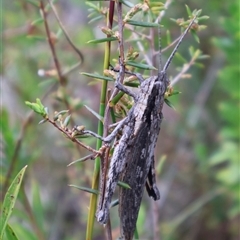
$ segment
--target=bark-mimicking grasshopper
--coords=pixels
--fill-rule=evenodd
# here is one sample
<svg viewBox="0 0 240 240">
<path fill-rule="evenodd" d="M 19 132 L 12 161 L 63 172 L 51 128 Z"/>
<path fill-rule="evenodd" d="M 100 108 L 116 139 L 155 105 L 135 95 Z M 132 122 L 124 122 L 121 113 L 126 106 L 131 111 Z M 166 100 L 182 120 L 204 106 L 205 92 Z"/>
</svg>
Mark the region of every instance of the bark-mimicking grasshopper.
<svg viewBox="0 0 240 240">
<path fill-rule="evenodd" d="M 123 128 L 123 133 L 118 144 L 115 148 L 111 161 L 106 185 L 105 194 L 102 198 L 102 201 L 99 205 L 96 215 L 98 222 L 105 224 L 109 216 L 109 210 L 112 196 L 115 190 L 118 181 L 120 180 L 130 185 L 131 189 L 120 188 L 119 201 L 119 212 L 123 239 L 128 240 L 132 239 L 136 225 L 139 210 L 143 194 L 143 190 L 145 183 L 149 195 L 155 200 L 159 199 L 160 195 L 156 185 L 154 171 L 154 151 L 160 130 L 161 123 L 163 118 L 162 111 L 164 100 L 164 95 L 168 85 L 168 81 L 166 72 L 172 59 L 184 37 L 193 24 L 196 17 L 194 17 L 187 28 L 181 36 L 178 42 L 166 63 L 163 69 L 159 69 L 158 76 L 153 76 L 145 80 L 138 74 L 135 74 L 138 78 L 140 82 L 139 94 L 135 94 L 120 83 L 117 78 L 116 87 L 123 92 L 132 96 L 135 102 L 125 119 L 121 121 L 111 134 L 103 140 L 106 144 L 112 141 L 119 129 Z M 146 182 L 148 176 L 148 182 Z"/>
</svg>

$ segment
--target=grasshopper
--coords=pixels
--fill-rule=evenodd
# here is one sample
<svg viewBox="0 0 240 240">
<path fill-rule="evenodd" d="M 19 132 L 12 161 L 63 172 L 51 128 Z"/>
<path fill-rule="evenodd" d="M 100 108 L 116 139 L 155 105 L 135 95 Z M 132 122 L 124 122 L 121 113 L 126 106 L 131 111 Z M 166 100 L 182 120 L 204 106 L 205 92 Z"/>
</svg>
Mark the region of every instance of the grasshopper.
<svg viewBox="0 0 240 240">
<path fill-rule="evenodd" d="M 117 145 L 114 150 L 109 169 L 107 183 L 106 183 L 104 196 L 99 197 L 101 198 L 96 215 L 98 222 L 105 225 L 109 217 L 109 211 L 112 197 L 119 179 L 128 184 L 132 189 L 120 188 L 119 199 L 119 211 L 121 226 L 121 234 L 123 239 L 128 240 L 132 239 L 136 227 L 136 223 L 145 185 L 148 193 L 155 201 L 160 199 L 160 194 L 156 184 L 154 169 L 154 152 L 160 129 L 163 116 L 162 111 L 164 103 L 164 95 L 167 89 L 169 83 L 166 72 L 180 44 L 194 22 L 197 16 L 195 16 L 181 36 L 173 51 L 162 70 L 159 66 L 159 71 L 157 76 L 152 76 L 144 80 L 140 74 L 131 73 L 136 75 L 140 83 L 139 91 L 137 94 L 131 91 L 127 88 L 117 79 L 115 84 L 117 89 L 133 97 L 134 103 L 127 115 L 127 117 L 120 122 L 110 135 L 102 139 L 107 146 L 115 137 L 119 130 L 122 129 L 122 134 Z"/>
</svg>

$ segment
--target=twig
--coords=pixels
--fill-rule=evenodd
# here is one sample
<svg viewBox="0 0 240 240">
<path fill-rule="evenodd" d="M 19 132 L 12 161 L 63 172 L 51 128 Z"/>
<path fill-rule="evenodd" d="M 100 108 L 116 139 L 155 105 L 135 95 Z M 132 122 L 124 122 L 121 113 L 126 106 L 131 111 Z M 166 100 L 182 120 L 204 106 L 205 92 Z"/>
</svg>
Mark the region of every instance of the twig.
<svg viewBox="0 0 240 240">
<path fill-rule="evenodd" d="M 171 86 L 175 85 L 182 77 L 182 75 L 186 73 L 189 69 L 195 62 L 198 56 L 193 56 L 189 63 L 185 64 L 178 75 L 173 79 L 170 83 Z"/>
<path fill-rule="evenodd" d="M 44 24 L 47 36 L 47 38 L 53 57 L 53 58 L 56 68 L 57 71 L 60 84 L 63 86 L 65 85 L 65 81 L 63 77 L 62 76 L 61 71 L 61 67 L 57 57 L 54 45 L 51 38 L 51 35 L 47 20 L 47 15 L 46 11 L 44 7 L 43 0 L 41 0 L 40 3 L 40 8 L 42 12 L 42 15 L 44 20 Z"/>
<path fill-rule="evenodd" d="M 59 24 L 59 25 L 63 32 L 67 40 L 71 46 L 77 53 L 79 56 L 81 61 L 80 64 L 82 64 L 84 59 L 84 58 L 81 52 L 74 44 L 70 38 L 65 28 L 62 23 L 54 6 L 51 0 L 48 0 L 49 3 L 57 20 Z"/>
<path fill-rule="evenodd" d="M 56 122 L 51 120 L 52 119 L 47 118 L 46 120 L 50 123 L 60 131 L 69 139 L 73 142 L 90 151 L 99 155 L 101 154 L 101 152 L 94 149 L 84 144 L 78 140 L 73 136 L 72 137 L 71 132 L 68 132 L 57 125 Z"/>
<path fill-rule="evenodd" d="M 48 41 L 51 51 L 55 65 L 57 71 L 59 82 L 62 87 L 64 87 L 66 83 L 66 80 L 61 70 L 61 67 L 58 59 L 57 56 L 53 41 L 52 42 L 51 35 L 47 20 L 47 15 L 46 11 L 44 7 L 43 0 L 41 0 L 40 3 L 40 9 L 42 13 L 42 16 L 44 20 L 44 24 L 47 36 Z M 72 110 L 70 105 L 64 94 L 63 101 L 69 111 L 71 112 Z M 73 125 L 74 125 L 74 121 L 75 120 L 71 119 Z"/>
<path fill-rule="evenodd" d="M 11 175 L 15 168 L 17 161 L 19 152 L 21 148 L 22 142 L 25 132 L 31 121 L 33 116 L 33 111 L 29 113 L 29 114 L 23 123 L 20 133 L 17 139 L 17 141 L 15 147 L 13 151 L 13 155 L 11 160 L 10 161 L 11 163 L 6 175 L 5 180 L 2 191 L 3 192 L 3 196 L 5 195 L 8 187 L 9 181 L 11 179 Z"/>
<path fill-rule="evenodd" d="M 119 77 L 119 82 L 122 83 L 123 83 L 125 72 L 124 55 L 123 35 L 123 27 L 122 10 L 122 4 L 121 2 L 117 2 L 117 6 L 118 20 L 119 40 L 119 44 L 118 42 L 119 48 L 119 62 L 120 66 Z"/>
</svg>

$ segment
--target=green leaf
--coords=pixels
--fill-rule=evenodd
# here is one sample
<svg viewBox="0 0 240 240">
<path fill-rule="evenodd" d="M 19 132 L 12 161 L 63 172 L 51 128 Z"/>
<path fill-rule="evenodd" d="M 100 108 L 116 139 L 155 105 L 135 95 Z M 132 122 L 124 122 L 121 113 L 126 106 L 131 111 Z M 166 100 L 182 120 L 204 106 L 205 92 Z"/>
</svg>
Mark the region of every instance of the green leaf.
<svg viewBox="0 0 240 240">
<path fill-rule="evenodd" d="M 7 239 L 8 240 L 18 240 L 18 239 L 12 228 L 11 228 L 9 224 L 7 224 L 5 231 L 5 235 Z"/>
<path fill-rule="evenodd" d="M 89 154 L 91 155 L 88 155 L 82 158 L 76 160 L 67 165 L 68 167 L 76 163 L 85 161 L 89 159 L 92 160 L 93 158 L 93 154 Z"/>
<path fill-rule="evenodd" d="M 205 15 L 200 17 L 199 16 L 198 21 L 204 20 L 208 20 L 209 18 L 210 17 Z"/>
<path fill-rule="evenodd" d="M 175 109 L 173 105 L 168 99 L 164 99 L 164 102 L 171 108 Z"/>
<path fill-rule="evenodd" d="M 179 52 L 176 52 L 175 57 L 176 55 L 176 59 L 177 59 L 183 63 L 188 63 L 188 59 L 187 61 Z"/>
<path fill-rule="evenodd" d="M 68 115 L 65 119 L 63 125 L 65 127 L 67 127 L 69 125 L 71 117 L 71 115 Z"/>
<path fill-rule="evenodd" d="M 47 119 L 43 119 L 38 123 L 39 125 L 44 123 L 48 121 Z"/>
<path fill-rule="evenodd" d="M 200 42 L 199 38 L 195 31 L 191 30 L 191 32 L 194 38 L 197 42 L 197 43 L 201 43 Z"/>
<path fill-rule="evenodd" d="M 96 112 L 92 109 L 86 105 L 84 105 L 87 109 L 87 110 L 93 114 L 99 121 L 103 122 L 103 119 L 105 119 Z"/>
<path fill-rule="evenodd" d="M 44 109 L 44 106 L 39 98 L 38 99 L 37 97 L 36 102 L 40 107 Z"/>
<path fill-rule="evenodd" d="M 129 1 L 124 0 L 120 0 L 120 2 L 121 2 L 125 5 L 131 8 L 134 7 L 134 4 Z"/>
<path fill-rule="evenodd" d="M 96 17 L 91 19 L 88 23 L 89 23 L 89 24 L 94 22 L 97 21 L 98 21 L 104 17 L 101 15 L 100 15 Z"/>
<path fill-rule="evenodd" d="M 68 186 L 73 187 L 83 191 L 88 192 L 93 194 L 98 195 L 99 192 L 97 190 L 90 188 L 79 186 L 74 185 L 70 185 Z"/>
<path fill-rule="evenodd" d="M 119 203 L 119 199 L 115 199 L 117 200 L 112 201 L 110 207 L 111 208 L 117 206 Z"/>
<path fill-rule="evenodd" d="M 206 55 L 205 54 L 201 55 L 197 58 L 200 60 L 209 59 L 210 57 L 210 55 Z"/>
<path fill-rule="evenodd" d="M 83 72 L 81 74 L 86 76 L 102 80 L 109 81 L 114 81 L 114 79 L 109 77 L 103 76 L 98 74 L 94 74 Z"/>
<path fill-rule="evenodd" d="M 131 188 L 127 183 L 120 181 L 118 181 L 117 185 L 126 189 L 131 189 Z"/>
<path fill-rule="evenodd" d="M 119 101 L 125 93 L 123 92 L 119 92 L 109 103 L 111 107 L 115 106 L 117 102 L 118 104 Z"/>
<path fill-rule="evenodd" d="M 145 27 L 158 27 L 161 26 L 157 23 L 148 22 L 136 21 L 132 20 L 128 20 L 127 23 L 131 25 Z"/>
<path fill-rule="evenodd" d="M 173 91 L 170 96 L 181 94 L 181 92 L 177 91 Z"/>
<path fill-rule="evenodd" d="M 44 22 L 44 19 L 43 18 L 39 18 L 35 20 L 31 23 L 32 26 L 40 24 Z"/>
<path fill-rule="evenodd" d="M 101 10 L 99 9 L 98 5 L 91 3 L 90 1 L 86 1 L 86 5 L 95 10 L 98 12 Z"/>
<path fill-rule="evenodd" d="M 4 201 L 2 207 L 2 212 L 0 224 L 0 239 L 2 239 L 6 227 L 16 201 L 20 187 L 25 171 L 27 167 L 26 165 L 17 175 L 10 186 L 4 198 Z"/>
<path fill-rule="evenodd" d="M 188 15 L 188 16 L 192 16 L 192 12 L 188 6 L 189 5 L 185 5 Z"/>
<path fill-rule="evenodd" d="M 171 35 L 169 30 L 167 30 L 166 33 L 166 40 L 167 38 L 166 42 L 167 40 L 167 45 L 170 45 L 172 41 L 171 39 Z"/>
<path fill-rule="evenodd" d="M 114 41 L 118 40 L 118 38 L 114 37 L 108 37 L 110 38 L 106 38 L 91 40 L 90 40 L 86 43 L 100 43 Z"/>
<path fill-rule="evenodd" d="M 69 110 L 63 110 L 57 113 L 56 114 L 54 117 L 54 121 L 56 121 L 58 119 L 59 115 L 63 115 L 62 116 L 69 112 Z"/>
<path fill-rule="evenodd" d="M 157 70 L 155 67 L 145 64 L 135 62 L 131 61 L 127 61 L 126 64 L 127 65 L 142 69 L 147 70 Z"/>
<path fill-rule="evenodd" d="M 27 101 L 25 101 L 25 104 L 30 107 L 33 111 L 43 116 L 44 117 L 46 117 L 48 115 L 47 112 L 47 108 L 45 108 L 41 102 L 41 100 L 37 98 L 36 101 L 36 103 L 32 103 Z"/>
<path fill-rule="evenodd" d="M 38 104 L 29 102 L 27 101 L 25 101 L 25 104 L 31 108 L 31 109 L 37 113 L 41 113 L 41 110 Z"/>
<path fill-rule="evenodd" d="M 139 238 L 139 236 L 137 226 L 136 227 L 134 233 L 134 239 L 138 240 Z"/>
</svg>

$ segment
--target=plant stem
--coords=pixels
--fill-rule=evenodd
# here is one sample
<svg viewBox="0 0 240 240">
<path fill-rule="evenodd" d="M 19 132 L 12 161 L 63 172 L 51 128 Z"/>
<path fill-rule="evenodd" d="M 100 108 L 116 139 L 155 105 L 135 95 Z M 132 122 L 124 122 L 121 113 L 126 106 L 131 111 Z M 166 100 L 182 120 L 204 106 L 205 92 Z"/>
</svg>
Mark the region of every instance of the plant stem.
<svg viewBox="0 0 240 240">
<path fill-rule="evenodd" d="M 90 198 L 90 204 L 89 209 L 88 220 L 87 225 L 86 240 L 91 240 L 92 238 L 94 226 L 95 215 L 97 203 L 97 195 L 93 194 L 92 194 Z M 99 115 L 103 117 L 104 117 L 105 107 L 106 107 L 107 85 L 107 81 L 103 81 L 101 91 L 101 93 L 99 111 Z M 92 189 L 98 189 L 99 183 L 100 161 L 98 157 L 95 161 L 94 171 L 93 175 L 92 184 Z M 108 69 L 110 61 L 111 42 L 107 42 L 105 45 L 105 50 L 104 61 L 103 70 Z M 115 2 L 110 0 L 109 5 L 109 9 L 107 23 L 107 28 L 112 29 L 113 18 L 114 14 L 114 10 Z M 98 126 L 98 135 L 103 136 L 103 125 L 101 121 L 99 121 Z M 98 139 L 96 146 L 98 150 L 102 145 L 102 141 Z"/>
</svg>

